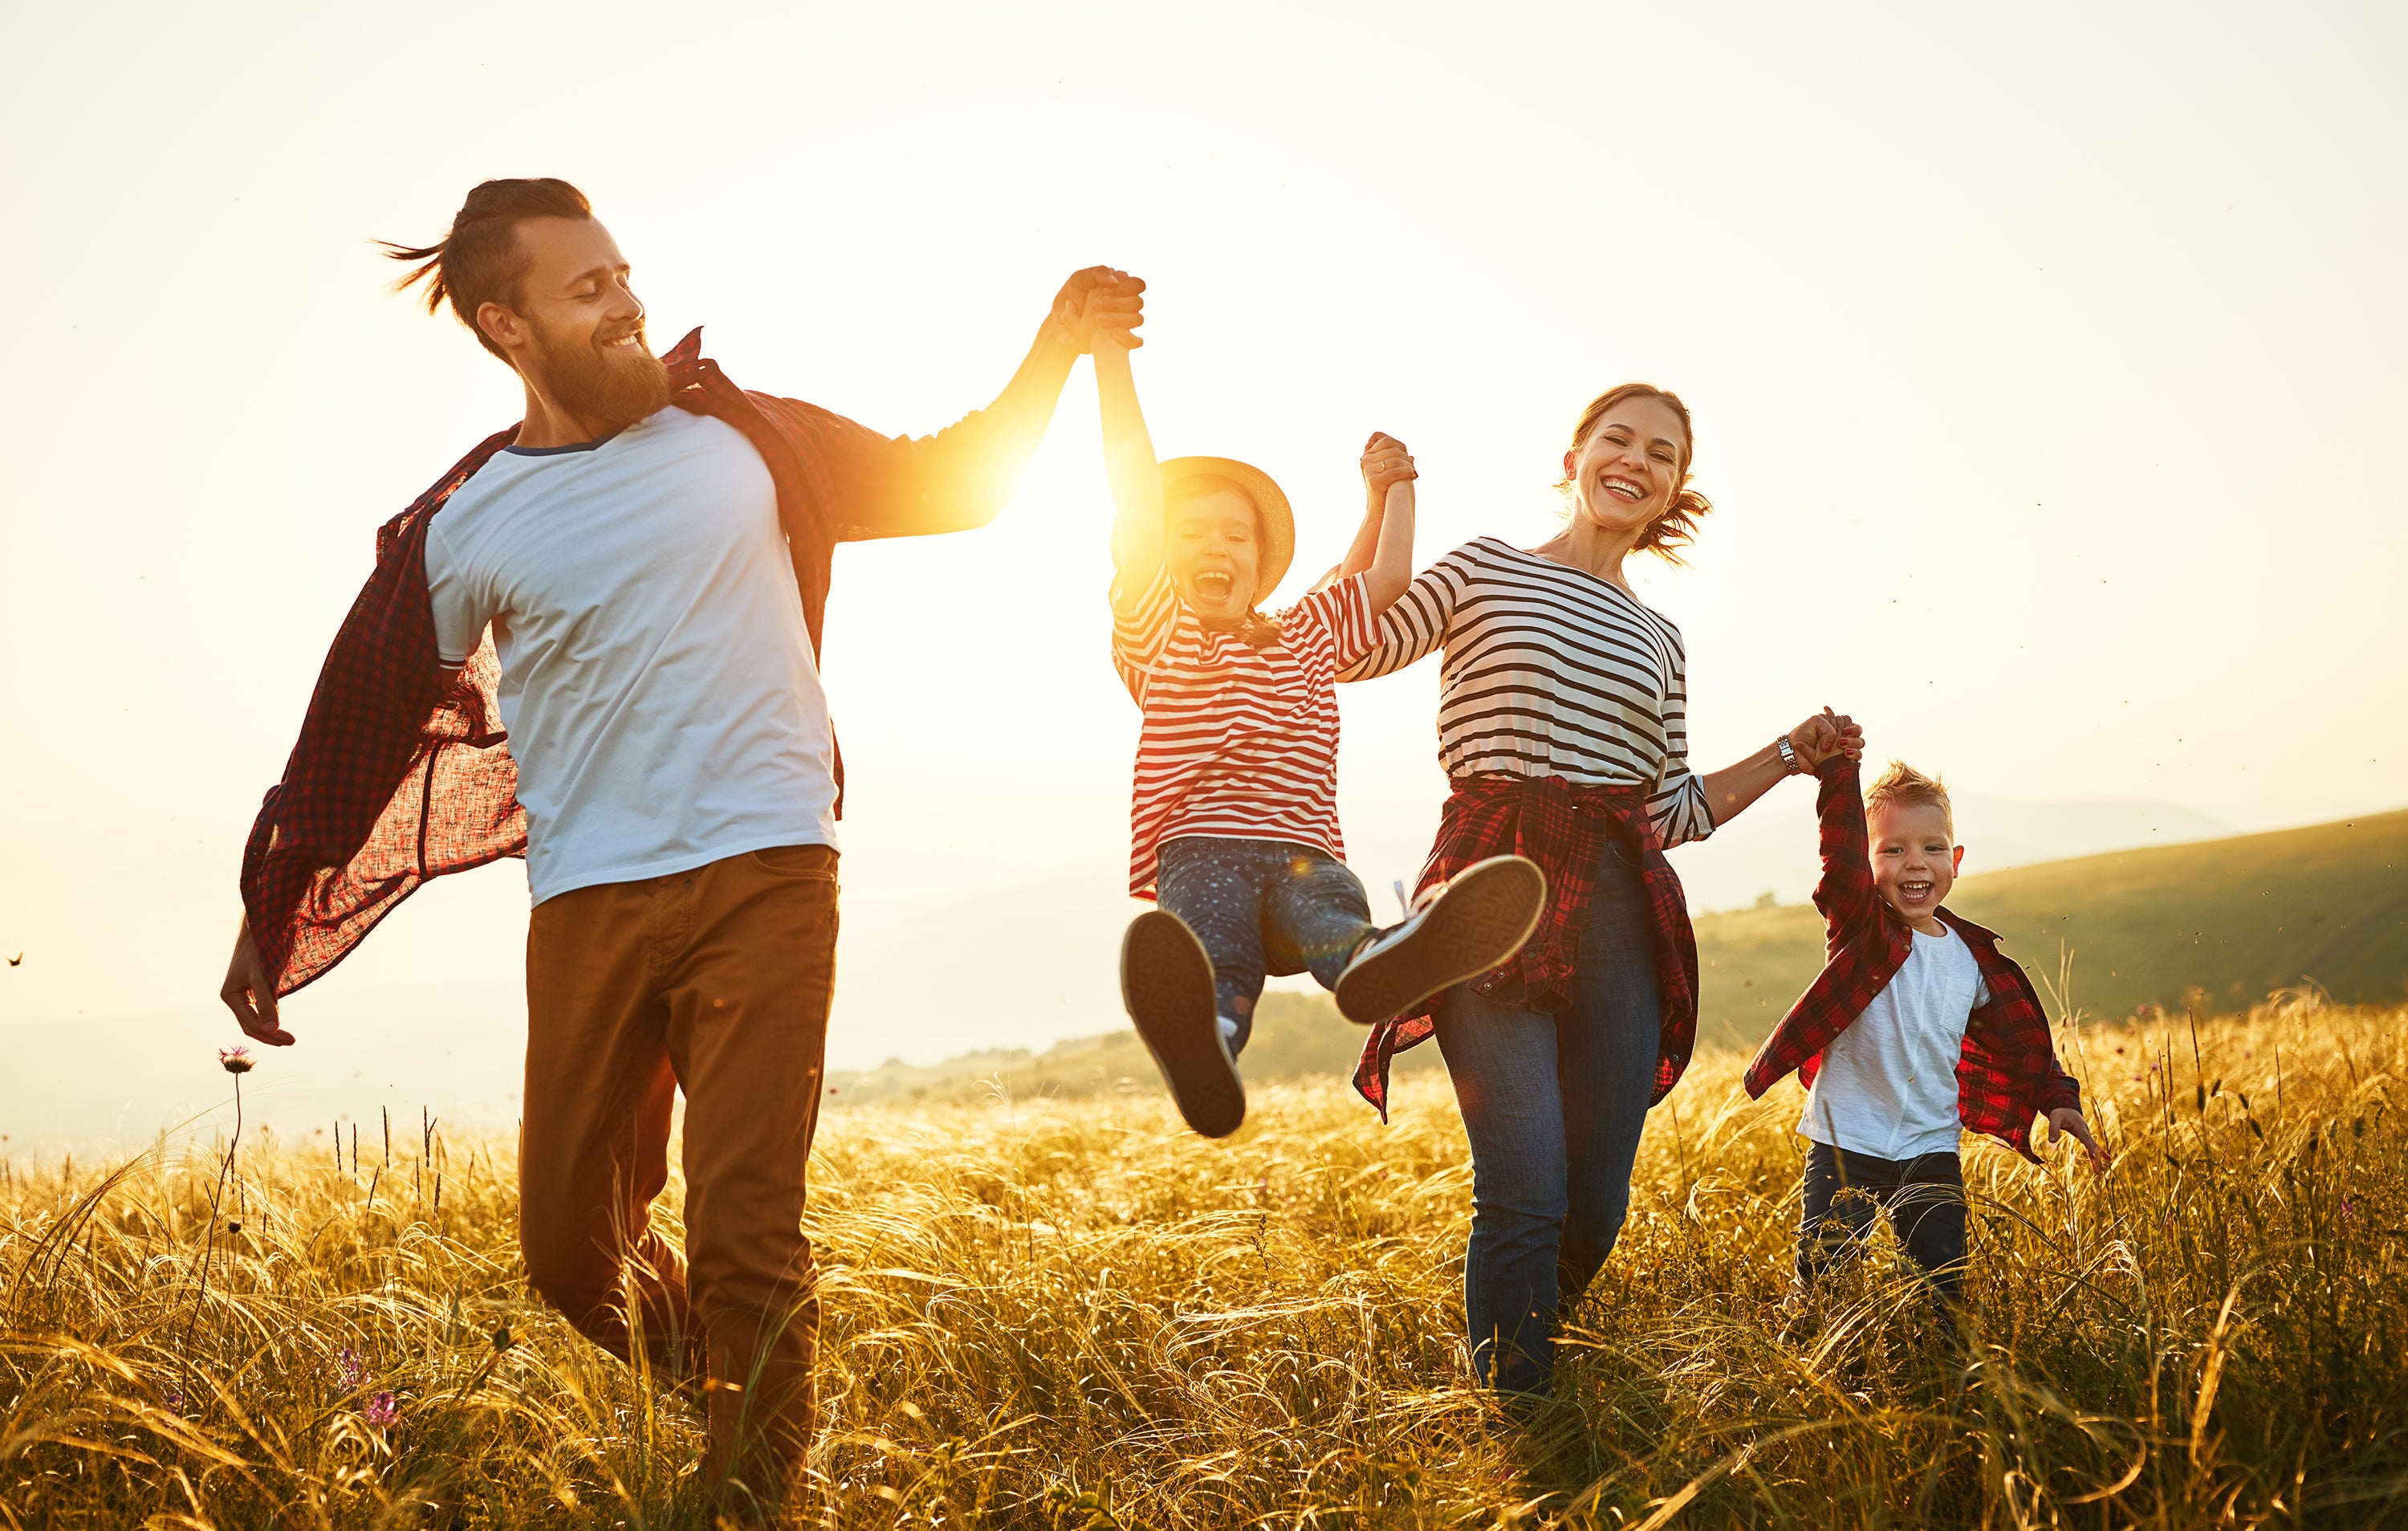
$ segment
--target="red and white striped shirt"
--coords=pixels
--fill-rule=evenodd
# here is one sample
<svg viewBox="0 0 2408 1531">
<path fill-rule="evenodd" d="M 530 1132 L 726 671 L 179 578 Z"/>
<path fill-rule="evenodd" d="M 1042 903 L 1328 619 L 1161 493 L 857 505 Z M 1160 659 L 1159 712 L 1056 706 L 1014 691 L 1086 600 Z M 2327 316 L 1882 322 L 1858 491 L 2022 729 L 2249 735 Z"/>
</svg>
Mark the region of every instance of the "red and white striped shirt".
<svg viewBox="0 0 2408 1531">
<path fill-rule="evenodd" d="M 1113 657 L 1143 715 L 1133 786 L 1131 894 L 1153 898 L 1157 847 L 1164 840 L 1187 834 L 1297 842 L 1344 859 L 1335 798 L 1340 718 L 1335 691 L 1336 673 L 1373 646 L 1376 632 L 1364 575 L 1350 576 L 1311 594 L 1278 615 L 1283 636 L 1273 648 L 1256 650 L 1237 634 L 1209 630 L 1176 596 L 1165 567 L 1131 603 L 1114 588 Z"/>
</svg>

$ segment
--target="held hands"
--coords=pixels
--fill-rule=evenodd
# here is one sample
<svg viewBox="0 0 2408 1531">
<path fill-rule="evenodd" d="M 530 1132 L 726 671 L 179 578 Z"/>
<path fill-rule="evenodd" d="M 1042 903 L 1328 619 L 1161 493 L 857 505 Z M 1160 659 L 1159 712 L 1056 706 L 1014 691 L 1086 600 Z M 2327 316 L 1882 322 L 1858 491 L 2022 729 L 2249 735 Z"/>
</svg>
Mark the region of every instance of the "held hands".
<svg viewBox="0 0 2408 1531">
<path fill-rule="evenodd" d="M 1080 354 L 1091 354 L 1098 341 L 1132 350 L 1144 343 L 1135 331 L 1143 322 L 1143 294 L 1147 285 L 1142 280 L 1108 267 L 1095 267 L 1073 273 L 1056 295 L 1047 326 Z"/>
<path fill-rule="evenodd" d="M 1395 484 L 1413 482 L 1418 476 L 1412 458 L 1401 441 L 1384 432 L 1375 431 L 1368 440 L 1359 463 L 1367 488 L 1366 530 L 1383 520 L 1387 503 L 1387 492 Z M 1365 552 L 1367 565 L 1371 553 Z"/>
<path fill-rule="evenodd" d="M 2103 1173 L 2110 1165 L 2111 1156 L 2093 1136 L 2081 1111 L 2073 1107 L 2060 1107 L 2048 1112 L 2049 1140 L 2052 1146 L 2070 1134 L 2086 1150 L 2094 1173 Z"/>
<path fill-rule="evenodd" d="M 1418 477 L 1413 459 L 1402 442 L 1383 432 L 1374 432 L 1368 441 L 1360 460 L 1360 468 L 1374 507 L 1383 504 L 1385 491 L 1395 484 L 1412 481 Z"/>
<path fill-rule="evenodd" d="M 1827 760 L 1842 755 L 1853 760 L 1861 760 L 1864 744 L 1862 729 L 1847 715 L 1838 715 L 1827 706 L 1820 714 L 1811 715 L 1787 735 L 1799 758 L 1801 772 L 1812 774 Z"/>
</svg>

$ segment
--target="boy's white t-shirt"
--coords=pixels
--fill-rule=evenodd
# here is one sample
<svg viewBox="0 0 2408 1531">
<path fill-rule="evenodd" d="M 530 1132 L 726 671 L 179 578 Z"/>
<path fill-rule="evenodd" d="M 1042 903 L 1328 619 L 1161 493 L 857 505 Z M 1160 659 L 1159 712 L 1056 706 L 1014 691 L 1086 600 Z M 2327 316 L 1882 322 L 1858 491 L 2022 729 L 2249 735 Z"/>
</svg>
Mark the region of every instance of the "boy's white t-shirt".
<svg viewBox="0 0 2408 1531">
<path fill-rule="evenodd" d="M 1854 1022 L 1827 1047 L 1797 1131 L 1812 1140 L 1882 1160 L 1900 1162 L 1929 1153 L 1956 1151 L 1962 1132 L 1956 1070 L 1971 1013 L 1990 999 L 1972 952 L 1952 928 L 1937 937 L 1911 930 L 1912 948 L 1902 967 Z"/>
<path fill-rule="evenodd" d="M 673 874 L 748 851 L 795 844 L 835 844 L 832 732 L 767 465 L 741 433 L 722 421 L 668 407 L 595 446 L 506 450 L 491 458 L 436 514 L 427 531 L 426 571 L 438 650 L 447 664 L 466 660 L 492 621 L 502 674 L 497 698 L 528 818 L 528 878 L 535 903 L 582 887 Z"/>
</svg>

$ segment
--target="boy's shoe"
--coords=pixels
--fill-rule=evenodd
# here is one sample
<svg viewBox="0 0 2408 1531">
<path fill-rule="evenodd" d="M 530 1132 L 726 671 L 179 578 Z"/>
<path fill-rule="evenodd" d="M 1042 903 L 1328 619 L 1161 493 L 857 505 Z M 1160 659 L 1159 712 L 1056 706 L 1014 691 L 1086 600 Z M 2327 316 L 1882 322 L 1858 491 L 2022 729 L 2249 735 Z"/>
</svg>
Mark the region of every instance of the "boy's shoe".
<svg viewBox="0 0 2408 1531">
<path fill-rule="evenodd" d="M 1177 915 L 1158 909 L 1140 914 L 1125 931 L 1120 972 L 1125 1004 L 1140 1035 L 1159 1068 L 1185 1121 L 1207 1137 L 1226 1137 L 1242 1124 L 1246 1109 L 1243 1087 L 1226 1047 L 1211 960 L 1199 940 Z"/>
<path fill-rule="evenodd" d="M 1366 945 L 1341 974 L 1335 989 L 1337 1005 L 1349 1020 L 1369 1026 L 1389 1019 L 1433 994 L 1477 976 L 1509 960 L 1531 936 L 1546 904 L 1545 876 L 1534 861 L 1510 854 L 1476 862 L 1426 895 L 1415 912 Z"/>
</svg>

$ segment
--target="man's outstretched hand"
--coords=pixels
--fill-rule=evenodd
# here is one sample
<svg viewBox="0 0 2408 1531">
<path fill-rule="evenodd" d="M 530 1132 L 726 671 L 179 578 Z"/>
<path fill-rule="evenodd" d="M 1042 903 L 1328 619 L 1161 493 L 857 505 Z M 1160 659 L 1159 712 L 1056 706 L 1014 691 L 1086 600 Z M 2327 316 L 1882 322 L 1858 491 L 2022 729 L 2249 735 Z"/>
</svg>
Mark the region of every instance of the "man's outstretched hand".
<svg viewBox="0 0 2408 1531">
<path fill-rule="evenodd" d="M 291 1046 L 296 1039 L 278 1024 L 278 1004 L 273 984 L 264 975 L 262 960 L 246 921 L 239 927 L 230 964 L 219 995 L 248 1036 L 269 1046 Z"/>
<path fill-rule="evenodd" d="M 1105 266 L 1077 271 L 1066 282 L 1054 299 L 1051 318 L 1082 354 L 1092 352 L 1098 339 L 1131 350 L 1143 344 L 1136 330 L 1143 322 L 1143 294 L 1147 285 L 1142 280 Z"/>
</svg>

